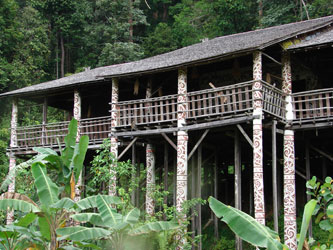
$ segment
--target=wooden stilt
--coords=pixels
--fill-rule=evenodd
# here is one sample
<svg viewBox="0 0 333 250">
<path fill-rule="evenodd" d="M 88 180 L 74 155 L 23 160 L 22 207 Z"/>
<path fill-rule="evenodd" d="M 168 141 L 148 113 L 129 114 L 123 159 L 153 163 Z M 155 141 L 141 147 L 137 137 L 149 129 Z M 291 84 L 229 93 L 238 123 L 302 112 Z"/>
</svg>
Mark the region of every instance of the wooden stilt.
<svg viewBox="0 0 333 250">
<path fill-rule="evenodd" d="M 81 96 L 79 92 L 80 91 L 75 90 L 74 92 L 74 96 L 73 113 L 74 117 L 78 122 L 77 133 L 76 138 L 76 142 L 78 143 L 80 139 L 80 135 L 81 133 L 80 129 L 81 111 Z M 74 201 L 76 202 L 80 200 L 81 196 L 82 177 L 82 173 L 81 172 L 77 181 L 76 179 L 75 188 L 75 194 Z"/>
<path fill-rule="evenodd" d="M 254 214 L 254 202 L 253 187 L 253 174 L 252 170 L 248 172 L 250 172 L 250 179 L 249 184 L 250 188 L 249 201 L 249 213 L 252 217 Z"/>
<path fill-rule="evenodd" d="M 136 190 L 136 196 L 135 203 L 136 207 L 140 207 L 140 184 L 139 186 Z M 136 162 L 137 162 L 136 166 L 138 167 L 136 167 L 137 171 L 137 178 L 141 179 L 140 178 L 141 170 L 140 158 L 137 158 Z"/>
<path fill-rule="evenodd" d="M 202 161 L 202 144 L 200 144 L 198 148 L 198 152 L 197 173 L 197 197 L 200 198 L 201 198 L 201 185 Z M 198 213 L 197 234 L 200 235 L 202 234 L 202 209 L 201 204 L 198 204 Z M 201 238 L 200 241 L 198 243 L 198 250 L 202 250 L 202 243 Z"/>
<path fill-rule="evenodd" d="M 295 163 L 295 150 L 294 135 L 294 131 L 287 126 L 284 131 L 284 243 L 291 249 L 297 249 L 297 240 L 296 238 L 297 234 L 296 211 L 296 202 Z M 285 117 L 287 121 L 292 121 L 294 117 L 292 102 L 292 88 L 291 65 L 290 56 L 287 52 L 282 55 L 282 79 L 283 77 L 282 89 L 285 95 L 286 111 Z"/>
<path fill-rule="evenodd" d="M 310 142 L 306 141 L 305 148 L 306 167 L 306 179 L 309 180 L 310 180 L 311 176 L 310 175 L 311 171 L 310 173 L 310 156 L 309 147 L 309 143 Z M 309 225 L 308 232 L 309 237 L 312 237 L 312 220 L 311 220 Z M 308 202 L 311 198 L 311 195 L 307 194 L 307 200 Z"/>
<path fill-rule="evenodd" d="M 196 198 L 196 193 L 197 193 L 196 189 L 197 185 L 197 170 L 196 166 L 195 157 L 193 157 L 191 161 L 191 199 Z M 196 235 L 196 218 L 193 216 L 191 220 L 191 224 L 192 238 L 193 238 L 193 240 Z M 192 214 L 194 214 L 194 208 L 192 208 Z M 192 249 L 195 249 L 193 245 Z"/>
<path fill-rule="evenodd" d="M 166 143 L 164 143 L 164 191 L 168 191 L 168 172 L 169 174 L 168 165 L 169 164 L 168 161 L 169 161 L 168 156 L 168 144 Z M 164 198 L 164 204 L 167 204 L 168 202 L 168 198 L 166 195 Z"/>
<path fill-rule="evenodd" d="M 324 181 L 327 176 L 327 160 L 326 158 L 322 158 L 322 178 Z"/>
<path fill-rule="evenodd" d="M 214 185 L 213 196 L 217 199 L 219 199 L 218 194 L 218 160 L 219 162 L 218 154 L 218 150 L 215 150 L 215 163 L 213 167 Z M 214 235 L 217 240 L 219 238 L 218 225 L 218 219 L 216 215 L 214 213 L 213 217 L 214 227 Z"/>
<path fill-rule="evenodd" d="M 234 176 L 235 198 L 235 208 L 242 210 L 241 197 L 241 149 L 239 137 L 239 132 L 236 128 L 235 130 L 234 145 Z M 242 248 L 242 241 L 237 235 L 235 245 L 237 250 L 241 250 Z"/>
<path fill-rule="evenodd" d="M 155 202 L 153 197 L 153 193 L 155 189 L 155 151 L 152 145 L 153 144 L 147 144 L 146 151 L 146 167 L 147 171 L 146 184 L 146 213 L 151 216 L 154 215 L 155 209 Z"/>
<path fill-rule="evenodd" d="M 173 179 L 174 186 L 173 195 L 173 203 L 175 207 L 177 202 L 176 200 L 177 192 L 177 157 L 172 157 L 174 158 L 173 161 L 173 174 L 174 172 Z"/>
<path fill-rule="evenodd" d="M 273 211 L 274 229 L 277 233 L 278 231 L 278 202 L 277 193 L 278 195 L 277 188 L 277 165 L 276 146 L 276 120 L 273 120 L 272 127 L 272 178 L 273 202 Z"/>
<path fill-rule="evenodd" d="M 132 146 L 132 164 L 134 168 L 135 170 L 136 168 L 136 148 L 134 143 Z M 133 189 L 131 195 L 131 202 L 134 206 L 135 204 L 136 192 L 137 191 Z M 133 172 L 132 175 L 132 182 L 135 182 L 136 172 Z"/>
<path fill-rule="evenodd" d="M 112 78 L 112 82 L 111 101 L 111 142 L 110 151 L 114 158 L 117 159 L 118 157 L 118 139 L 116 135 L 115 135 L 117 124 L 118 126 L 118 117 L 119 115 L 117 105 L 118 105 L 119 91 L 119 83 L 118 78 Z M 115 164 L 111 164 L 110 169 L 111 177 L 109 187 L 109 195 L 116 196 L 117 192 L 116 191 L 116 184 L 117 180 L 115 168 L 116 166 Z"/>
</svg>

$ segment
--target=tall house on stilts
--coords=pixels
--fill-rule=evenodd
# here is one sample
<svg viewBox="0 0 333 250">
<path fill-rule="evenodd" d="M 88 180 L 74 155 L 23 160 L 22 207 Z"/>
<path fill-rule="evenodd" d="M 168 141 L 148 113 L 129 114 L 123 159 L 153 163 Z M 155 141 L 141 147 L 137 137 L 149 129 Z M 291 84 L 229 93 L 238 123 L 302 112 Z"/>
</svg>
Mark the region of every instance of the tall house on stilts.
<svg viewBox="0 0 333 250">
<path fill-rule="evenodd" d="M 323 178 L 331 173 L 333 154 L 333 86 L 332 79 L 333 57 L 333 15 L 322 18 L 220 37 L 160 55 L 133 62 L 91 69 L 59 79 L 0 94 L 1 98 L 8 97 L 12 102 L 11 141 L 8 150 L 10 168 L 15 167 L 17 157 L 34 154 L 33 146 L 58 148 L 57 138 L 63 144 L 70 118 L 75 117 L 79 122 L 79 135 L 88 135 L 90 139 L 89 149 L 91 156 L 107 137 L 111 140 L 111 152 L 120 160 L 132 159 L 133 163 L 144 163 L 147 170 L 146 184 L 147 194 L 136 193 L 131 199 L 138 205 L 144 201 L 147 214 L 153 214 L 156 210 L 151 193 L 156 183 L 162 181 L 171 194 L 165 202 L 175 204 L 179 212 L 185 200 L 196 197 L 206 198 L 211 195 L 252 215 L 263 225 L 268 218 L 273 218 L 277 230 L 279 212 L 284 218 L 284 242 L 292 249 L 296 249 L 296 206 L 302 206 L 306 203 L 305 181 L 313 175 Z M 32 102 L 41 105 L 42 115 L 38 125 L 22 126 L 20 116 L 20 103 Z M 192 221 L 192 229 L 200 235 L 204 225 L 213 226 L 218 237 L 218 223 L 216 218 L 212 219 L 208 207 L 198 207 L 198 217 Z M 62 110 L 65 118 L 62 122 L 49 123 L 46 115 L 51 107 Z M 113 179 L 109 188 L 109 194 L 116 194 L 117 179 Z M 15 191 L 15 179 L 8 188 Z M 87 182 L 88 175 L 82 175 L 82 183 Z M 241 241 L 237 239 L 237 249 L 242 249 Z"/>
</svg>

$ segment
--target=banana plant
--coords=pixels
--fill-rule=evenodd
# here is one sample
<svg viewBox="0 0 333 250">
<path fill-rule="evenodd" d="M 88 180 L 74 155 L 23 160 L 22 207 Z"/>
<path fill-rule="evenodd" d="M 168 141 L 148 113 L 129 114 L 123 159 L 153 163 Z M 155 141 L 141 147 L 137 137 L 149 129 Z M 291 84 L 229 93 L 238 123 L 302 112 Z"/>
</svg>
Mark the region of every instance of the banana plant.
<svg viewBox="0 0 333 250">
<path fill-rule="evenodd" d="M 226 205 L 212 197 L 209 197 L 209 205 L 215 215 L 228 225 L 232 231 L 242 239 L 246 241 L 254 246 L 264 248 L 271 250 L 284 250 L 289 248 L 280 242 L 278 234 L 274 231 L 258 222 L 252 217 L 245 213 L 235 208 Z M 298 250 L 302 249 L 306 234 L 308 229 L 309 223 L 317 202 L 316 200 L 310 200 L 305 206 L 302 223 L 299 243 Z"/>
<path fill-rule="evenodd" d="M 35 186 L 37 190 L 38 201 L 36 203 L 26 196 L 21 194 L 8 192 L 3 194 L 0 199 L 0 209 L 5 210 L 9 209 L 28 214 L 32 214 L 35 216 L 31 216 L 31 222 L 34 221 L 38 224 L 38 232 L 43 242 L 48 242 L 48 249 L 52 250 L 56 250 L 58 246 L 56 231 L 58 228 L 62 227 L 71 213 L 73 213 L 75 208 L 77 208 L 76 204 L 70 199 L 66 197 L 59 200 L 60 192 L 59 193 L 60 188 L 51 180 L 47 174 L 47 168 L 42 162 L 34 162 L 31 167 L 32 175 L 35 181 Z M 29 232 L 32 233 L 34 229 L 30 228 Z M 22 230 L 17 232 L 22 233 Z"/>
<path fill-rule="evenodd" d="M 70 216 L 75 220 L 82 223 L 90 222 L 94 227 L 76 226 L 57 229 L 57 234 L 62 236 L 57 239 L 60 240 L 72 240 L 74 241 L 82 239 L 88 240 L 103 239 L 110 240 L 112 244 L 112 249 L 124 249 L 125 245 L 129 238 L 172 230 L 179 228 L 179 224 L 177 222 L 169 221 L 161 221 L 145 223 L 140 221 L 140 210 L 137 208 L 133 208 L 122 214 L 112 207 L 115 201 L 115 197 L 104 195 L 99 195 L 92 198 L 89 197 L 78 202 L 77 205 L 81 210 L 93 208 L 97 208 L 99 213 L 81 213 Z"/>
<path fill-rule="evenodd" d="M 38 154 L 43 156 L 43 163 L 48 167 L 56 171 L 57 177 L 56 182 L 65 187 L 65 195 L 74 199 L 75 193 L 75 186 L 77 183 L 82 170 L 84 161 L 88 146 L 89 142 L 89 136 L 81 136 L 78 144 L 76 141 L 78 123 L 77 120 L 73 119 L 69 122 L 68 133 L 64 140 L 65 146 L 62 150 L 59 144 L 59 149 L 60 155 L 55 151 L 49 148 L 34 147 L 34 149 Z"/>
<path fill-rule="evenodd" d="M 38 215 L 31 213 L 29 213 L 23 217 L 18 221 L 10 225 L 0 226 L 0 250 L 10 250 L 29 249 L 29 247 L 33 247 L 35 249 L 46 249 L 47 247 L 35 225 L 32 225 Z"/>
</svg>

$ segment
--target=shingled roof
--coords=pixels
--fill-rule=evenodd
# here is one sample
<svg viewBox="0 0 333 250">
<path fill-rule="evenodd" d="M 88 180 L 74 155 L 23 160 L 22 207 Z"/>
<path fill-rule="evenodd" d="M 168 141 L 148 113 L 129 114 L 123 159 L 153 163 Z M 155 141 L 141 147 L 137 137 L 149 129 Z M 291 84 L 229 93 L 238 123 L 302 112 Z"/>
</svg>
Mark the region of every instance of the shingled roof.
<svg viewBox="0 0 333 250">
<path fill-rule="evenodd" d="M 62 88 L 72 88 L 81 84 L 96 83 L 103 80 L 108 77 L 113 77 L 128 76 L 158 71 L 164 71 L 201 62 L 208 60 L 220 58 L 233 54 L 237 54 L 262 49 L 300 34 L 306 33 L 328 25 L 333 22 L 333 15 L 331 16 L 300 22 L 283 25 L 220 37 L 186 47 L 170 52 L 141 60 L 132 62 L 97 68 L 52 81 L 42 83 L 1 94 L 0 97 L 9 96 L 14 96 L 33 95 L 37 92 L 49 91 Z"/>
</svg>

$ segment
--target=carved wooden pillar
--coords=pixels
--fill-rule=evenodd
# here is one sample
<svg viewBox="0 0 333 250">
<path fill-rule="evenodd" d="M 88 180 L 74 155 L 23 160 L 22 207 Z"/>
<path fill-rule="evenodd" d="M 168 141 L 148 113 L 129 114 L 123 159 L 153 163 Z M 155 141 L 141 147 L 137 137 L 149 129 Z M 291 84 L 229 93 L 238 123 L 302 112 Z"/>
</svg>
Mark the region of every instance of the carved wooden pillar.
<svg viewBox="0 0 333 250">
<path fill-rule="evenodd" d="M 74 93 L 74 101 L 73 114 L 73 118 L 77 120 L 78 121 L 78 125 L 76 138 L 76 142 L 78 143 L 80 139 L 80 129 L 81 111 L 81 99 L 80 92 L 77 90 L 75 90 Z M 81 196 L 81 192 L 80 188 L 82 184 L 82 173 L 81 173 L 77 182 L 75 186 L 75 196 L 74 200 L 75 202 L 79 201 Z"/>
<path fill-rule="evenodd" d="M 48 144 L 48 141 L 46 136 L 47 136 L 46 126 L 47 122 L 47 115 L 48 105 L 48 101 L 47 97 L 44 97 L 43 108 L 42 112 L 43 112 L 42 129 L 42 145 Z"/>
<path fill-rule="evenodd" d="M 286 127 L 284 131 L 284 197 L 284 241 L 287 246 L 292 250 L 297 248 L 297 243 L 296 238 L 297 234 L 296 215 L 296 200 L 295 177 L 295 160 L 294 131 L 289 129 Z M 287 98 L 285 98 L 286 104 L 286 120 L 290 122 L 293 118 L 292 101 L 291 93 L 292 93 L 291 67 L 290 62 L 290 56 L 287 52 L 282 55 L 282 71 L 283 85 L 282 89 Z"/>
<path fill-rule="evenodd" d="M 183 203 L 187 200 L 187 159 L 188 135 L 187 131 L 181 130 L 177 132 L 177 186 L 176 207 L 178 212 L 181 212 Z M 178 87 L 177 110 L 177 124 L 178 128 L 182 128 L 186 124 L 187 102 L 187 68 L 180 68 L 178 71 Z"/>
<path fill-rule="evenodd" d="M 11 127 L 10 148 L 17 147 L 17 130 L 16 132 L 17 126 L 17 114 L 18 112 L 17 99 L 13 99 L 12 104 Z M 13 153 L 9 153 L 9 173 L 15 167 L 16 163 L 16 158 Z M 14 212 L 12 211 L 8 211 L 7 216 L 7 225 L 13 223 L 14 217 Z M 14 175 L 8 187 L 8 192 L 15 192 L 15 175 Z"/>
<path fill-rule="evenodd" d="M 253 115 L 258 117 L 253 120 L 253 174 L 254 196 L 254 200 L 255 216 L 256 220 L 262 224 L 265 224 L 265 215 L 264 192 L 263 163 L 263 141 L 262 118 L 262 110 L 263 106 L 262 93 L 262 56 L 261 52 L 257 51 L 253 53 L 253 80 L 254 80 L 252 88 L 253 88 Z"/>
<path fill-rule="evenodd" d="M 148 215 L 153 215 L 155 210 L 155 203 L 153 197 L 155 186 L 155 153 L 152 144 L 147 144 L 146 151 L 146 165 L 147 169 L 146 184 L 146 211 Z"/>
<path fill-rule="evenodd" d="M 118 111 L 117 106 L 119 95 L 119 88 L 118 83 L 119 83 L 117 78 L 112 78 L 111 109 L 111 146 L 110 150 L 116 160 L 118 156 L 118 140 L 115 134 L 118 121 Z M 116 166 L 115 164 L 111 164 L 110 169 L 112 176 L 110 180 L 109 189 L 109 195 L 111 195 L 115 196 L 116 194 L 116 181 L 117 181 L 115 168 Z"/>
<path fill-rule="evenodd" d="M 147 170 L 146 177 L 146 210 L 147 214 L 152 215 L 154 214 L 155 208 L 154 200 L 152 196 L 155 188 L 155 156 L 154 149 L 152 144 L 148 143 L 146 147 L 146 166 Z M 146 93 L 146 99 L 151 98 L 152 94 L 152 81 L 153 80 L 149 79 L 147 84 Z"/>
</svg>

